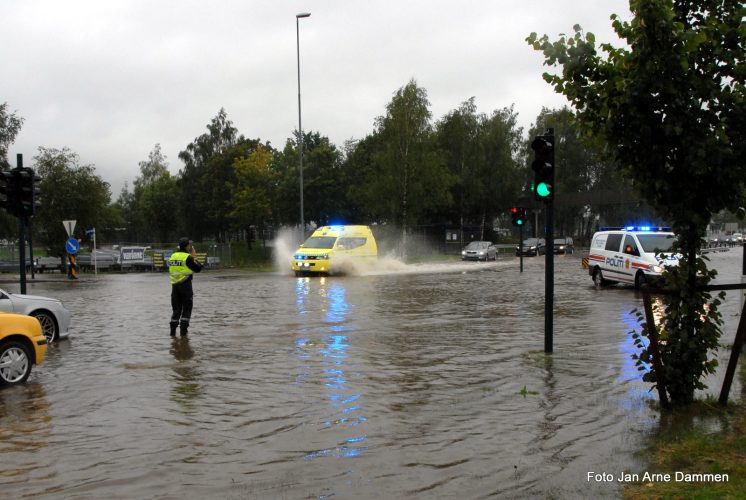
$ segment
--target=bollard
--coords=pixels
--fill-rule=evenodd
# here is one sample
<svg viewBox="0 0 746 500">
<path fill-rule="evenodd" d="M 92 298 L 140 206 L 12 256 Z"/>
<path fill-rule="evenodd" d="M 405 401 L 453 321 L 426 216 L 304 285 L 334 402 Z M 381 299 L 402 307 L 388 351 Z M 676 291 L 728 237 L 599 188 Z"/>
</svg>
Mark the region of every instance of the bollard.
<svg viewBox="0 0 746 500">
<path fill-rule="evenodd" d="M 68 279 L 78 279 L 77 275 L 78 267 L 76 263 L 76 259 L 74 254 L 68 254 L 69 265 L 68 268 Z"/>
</svg>

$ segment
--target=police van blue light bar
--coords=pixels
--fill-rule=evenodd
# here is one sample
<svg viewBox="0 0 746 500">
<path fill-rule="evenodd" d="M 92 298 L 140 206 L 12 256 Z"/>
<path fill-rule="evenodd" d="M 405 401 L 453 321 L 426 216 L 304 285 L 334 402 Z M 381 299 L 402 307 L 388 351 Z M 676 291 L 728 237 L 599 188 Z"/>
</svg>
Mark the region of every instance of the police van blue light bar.
<svg viewBox="0 0 746 500">
<path fill-rule="evenodd" d="M 671 227 L 658 227 L 643 225 L 645 226 L 639 226 L 629 225 L 622 227 L 601 227 L 599 230 L 603 231 L 618 230 L 634 231 L 643 232 L 671 232 Z"/>
</svg>

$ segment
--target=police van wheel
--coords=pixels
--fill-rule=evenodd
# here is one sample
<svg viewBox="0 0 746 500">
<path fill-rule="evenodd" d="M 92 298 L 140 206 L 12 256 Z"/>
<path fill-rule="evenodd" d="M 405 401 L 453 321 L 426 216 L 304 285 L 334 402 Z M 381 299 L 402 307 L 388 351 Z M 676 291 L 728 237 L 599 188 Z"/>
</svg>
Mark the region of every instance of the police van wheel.
<svg viewBox="0 0 746 500">
<path fill-rule="evenodd" d="M 598 268 L 594 271 L 593 276 L 593 281 L 595 285 L 600 287 L 601 286 L 606 284 L 606 280 L 603 277 L 602 271 Z"/>
<path fill-rule="evenodd" d="M 642 272 L 638 272 L 635 277 L 635 281 L 634 283 L 635 289 L 639 289 L 643 286 L 644 286 L 646 282 L 646 278 Z"/>
</svg>

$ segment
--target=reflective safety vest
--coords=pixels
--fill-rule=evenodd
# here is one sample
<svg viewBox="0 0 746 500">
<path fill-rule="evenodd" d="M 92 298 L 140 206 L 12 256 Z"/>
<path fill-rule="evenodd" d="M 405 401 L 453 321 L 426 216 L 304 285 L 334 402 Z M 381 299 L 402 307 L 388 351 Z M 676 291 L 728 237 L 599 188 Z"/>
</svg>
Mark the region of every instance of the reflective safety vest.
<svg viewBox="0 0 746 500">
<path fill-rule="evenodd" d="M 181 251 L 177 251 L 172 254 L 169 259 L 168 262 L 170 278 L 170 283 L 173 285 L 183 282 L 193 274 L 193 271 L 186 266 L 186 261 L 190 254 Z"/>
</svg>

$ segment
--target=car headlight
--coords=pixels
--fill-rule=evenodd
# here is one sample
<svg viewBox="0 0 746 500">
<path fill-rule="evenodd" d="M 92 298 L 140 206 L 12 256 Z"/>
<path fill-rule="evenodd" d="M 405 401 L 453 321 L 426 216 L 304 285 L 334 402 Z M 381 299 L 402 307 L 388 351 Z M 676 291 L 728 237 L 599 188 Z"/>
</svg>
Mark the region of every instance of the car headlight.
<svg viewBox="0 0 746 500">
<path fill-rule="evenodd" d="M 463 251 L 461 252 L 464 257 L 466 255 L 466 251 Z"/>
<path fill-rule="evenodd" d="M 318 259 L 325 260 L 327 260 L 329 258 L 328 254 L 323 254 L 318 256 Z"/>
<path fill-rule="evenodd" d="M 481 251 L 477 254 L 482 255 L 484 255 L 484 253 L 485 252 Z"/>
<path fill-rule="evenodd" d="M 660 266 L 656 265 L 653 265 L 651 269 L 652 269 L 653 272 L 658 273 L 662 273 L 664 270 L 664 268 Z"/>
</svg>

